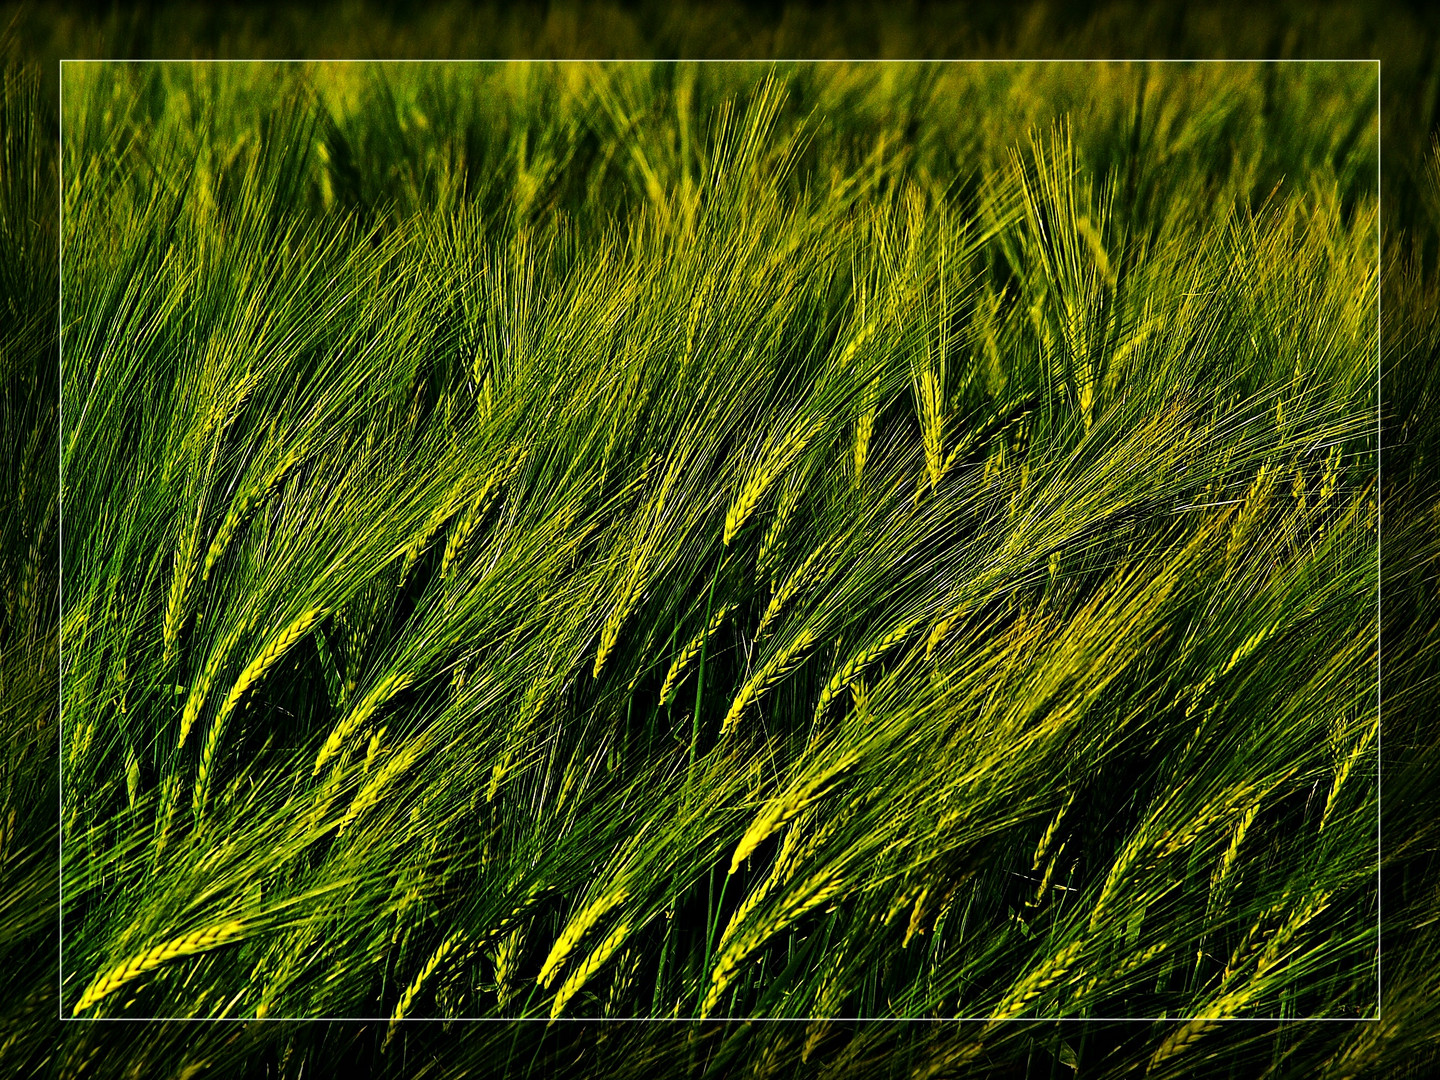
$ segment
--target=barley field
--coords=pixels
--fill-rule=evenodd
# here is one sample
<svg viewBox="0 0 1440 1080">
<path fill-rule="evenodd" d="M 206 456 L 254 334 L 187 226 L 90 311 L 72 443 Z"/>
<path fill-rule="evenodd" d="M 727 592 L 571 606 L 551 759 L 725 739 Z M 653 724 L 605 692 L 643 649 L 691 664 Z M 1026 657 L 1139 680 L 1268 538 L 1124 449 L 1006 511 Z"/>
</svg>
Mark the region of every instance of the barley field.
<svg viewBox="0 0 1440 1080">
<path fill-rule="evenodd" d="M 0 1030 L 15 1075 L 992 1076 L 1419 1075 L 1436 1019 L 1432 684 L 1436 486 L 1431 476 L 1440 150 L 1419 148 L 1399 180 L 1381 171 L 1380 69 L 1361 63 L 535 61 L 480 63 L 65 63 L 48 145 L 45 73 L 11 60 L 4 82 L 5 402 L 7 520 L 4 546 L 5 886 L 0 947 L 24 976 Z"/>
</svg>

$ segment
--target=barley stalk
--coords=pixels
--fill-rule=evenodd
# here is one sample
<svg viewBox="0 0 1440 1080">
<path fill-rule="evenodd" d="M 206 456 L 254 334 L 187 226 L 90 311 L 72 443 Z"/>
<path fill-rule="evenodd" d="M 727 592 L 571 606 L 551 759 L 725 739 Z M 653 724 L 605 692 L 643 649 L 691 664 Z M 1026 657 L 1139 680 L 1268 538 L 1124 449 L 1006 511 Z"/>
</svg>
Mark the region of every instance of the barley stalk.
<svg viewBox="0 0 1440 1080">
<path fill-rule="evenodd" d="M 74 1014 L 80 1013 L 115 990 L 143 974 L 173 959 L 210 950 L 232 941 L 244 931 L 244 924 L 236 919 L 168 940 L 121 963 L 93 982 L 82 995 L 74 1009 Z"/>
</svg>

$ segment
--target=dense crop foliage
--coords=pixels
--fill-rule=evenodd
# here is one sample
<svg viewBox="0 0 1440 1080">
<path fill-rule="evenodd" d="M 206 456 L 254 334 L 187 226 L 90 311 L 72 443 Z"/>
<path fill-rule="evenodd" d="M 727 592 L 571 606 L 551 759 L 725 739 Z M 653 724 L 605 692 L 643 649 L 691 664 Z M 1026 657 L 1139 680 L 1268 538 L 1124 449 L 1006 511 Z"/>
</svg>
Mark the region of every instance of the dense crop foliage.
<svg viewBox="0 0 1440 1080">
<path fill-rule="evenodd" d="M 456 1070 L 983 1075 L 1004 1061 L 1184 1076 L 1210 1061 L 1363 1073 L 1404 1027 L 1396 1012 L 1317 1053 L 1283 1027 L 1225 1021 L 1379 1016 L 1380 233 L 1374 64 L 135 64 L 65 66 L 59 345 L 36 314 L 7 325 L 6 356 L 60 357 L 58 396 L 9 390 L 39 366 L 7 368 L 6 429 L 36 442 L 7 491 L 5 660 L 7 725 L 46 723 L 59 634 L 58 778 L 10 764 L 11 805 L 60 804 L 60 982 L 11 1007 L 11 1018 L 266 1018 L 264 1025 L 136 1027 L 128 1068 L 290 1075 L 340 1060 L 451 1076 Z M 1385 527 L 1386 574 L 1425 580 L 1424 495 L 1411 486 L 1411 512 Z M 1434 347 L 1424 246 L 1397 273 L 1411 351 Z M 105 1026 L 79 1021 L 42 1067 L 102 1071 Z M 33 164 L 33 84 L 7 86 L 6 154 Z M 446 1026 L 465 1051 L 417 1060 L 441 1029 L 407 1020 L 527 1017 L 529 1027 Z M 7 187 L 7 227 L 22 233 L 46 178 L 36 169 Z M 550 1028 L 573 1018 L 705 1018 L 712 1022 Z M 15 312 L 46 310 L 17 266 L 6 294 Z M 1413 426 L 1430 383 L 1401 375 Z M 58 537 L 63 590 L 37 552 Z M 45 919 L 15 904 L 17 943 Z M 62 487 L 26 480 L 58 455 Z M 1400 602 L 1415 626 L 1434 622 L 1426 601 Z"/>
<path fill-rule="evenodd" d="M 78 66 L 65 86 L 63 760 L 69 1008 L 144 1015 L 877 1015 L 1325 1013 L 1374 1005 L 1374 411 L 1377 278 L 1374 66 L 1328 68 L 536 66 Z M 126 958 L 200 932 L 206 956 L 182 964 Z M 1275 126 L 1254 122 L 1268 87 Z"/>
</svg>

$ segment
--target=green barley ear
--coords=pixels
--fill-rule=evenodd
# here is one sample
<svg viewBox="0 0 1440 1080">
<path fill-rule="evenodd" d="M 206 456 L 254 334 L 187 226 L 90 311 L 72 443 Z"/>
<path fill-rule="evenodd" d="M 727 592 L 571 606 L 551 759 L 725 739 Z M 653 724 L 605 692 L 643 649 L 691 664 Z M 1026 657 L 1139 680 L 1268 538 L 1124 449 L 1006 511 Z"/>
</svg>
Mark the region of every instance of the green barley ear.
<svg viewBox="0 0 1440 1080">
<path fill-rule="evenodd" d="M 836 671 L 824 688 L 816 706 L 815 715 L 817 721 L 822 718 L 830 704 L 839 693 L 862 673 L 868 665 L 885 655 L 888 651 L 901 643 L 919 624 L 920 620 L 909 620 L 898 625 L 877 642 L 853 655 L 845 665 Z"/>
<path fill-rule="evenodd" d="M 690 666 L 698 656 L 702 647 L 709 638 L 723 623 L 725 619 L 734 609 L 734 605 L 728 604 L 721 607 L 712 618 L 709 624 L 693 637 L 676 656 L 667 672 L 659 694 L 659 699 L 662 705 L 669 704 L 678 685 L 688 673 Z"/>
<path fill-rule="evenodd" d="M 448 580 L 454 565 L 483 519 L 500 495 L 502 486 L 510 482 L 523 466 L 525 457 L 523 449 L 512 445 L 506 452 L 503 463 L 490 475 L 482 489 L 456 524 L 447 542 L 442 558 L 440 575 L 443 580 Z M 489 375 L 485 387 L 489 387 Z"/>
<path fill-rule="evenodd" d="M 728 873 L 733 875 L 741 864 L 769 837 L 787 825 L 816 798 L 822 790 L 859 760 L 860 752 L 858 748 L 851 748 L 782 795 L 771 798 L 756 816 L 737 845 L 731 860 Z"/>
<path fill-rule="evenodd" d="M 793 477 L 785 481 L 775 511 L 764 533 L 756 561 L 756 581 L 762 583 L 773 574 L 782 559 L 788 543 L 787 531 L 804 489 L 804 483 L 798 478 Z"/>
<path fill-rule="evenodd" d="M 814 642 L 816 635 L 812 628 L 806 627 L 789 645 L 774 656 L 747 681 L 735 698 L 721 725 L 721 737 L 727 736 L 735 730 L 744 712 L 761 698 L 765 692 L 782 680 L 803 661 L 805 653 Z"/>
<path fill-rule="evenodd" d="M 817 580 L 822 579 L 828 574 L 841 545 L 840 539 L 817 547 L 772 595 L 754 635 L 754 641 L 758 643 L 774 625 L 794 597 Z"/>
<path fill-rule="evenodd" d="M 121 963 L 91 983 L 73 1008 L 76 1015 L 131 981 L 171 960 L 212 950 L 237 939 L 246 929 L 241 921 L 233 920 L 214 925 L 164 942 Z"/>
<path fill-rule="evenodd" d="M 1079 789 L 1073 788 L 1048 826 L 1037 845 L 1032 864 L 1032 871 L 1038 870 L 1057 835 L 1066 813 L 1072 807 Z"/>
<path fill-rule="evenodd" d="M 405 549 L 400 574 L 400 586 L 403 587 L 408 580 L 412 571 L 434 538 L 441 530 L 454 511 L 447 502 L 436 509 L 431 515 L 422 530 L 414 535 Z"/>
<path fill-rule="evenodd" d="M 927 363 L 914 376 L 915 389 L 920 415 L 920 421 L 927 473 L 932 492 L 938 486 L 944 474 L 944 433 L 945 419 L 941 381 L 942 376 L 935 365 Z"/>
<path fill-rule="evenodd" d="M 447 936 L 430 956 L 403 993 L 390 1019 L 382 1046 L 382 1052 L 389 1044 L 400 1022 L 406 1018 L 427 981 L 431 978 L 449 955 L 465 941 L 464 931 L 457 929 Z"/>
<path fill-rule="evenodd" d="M 326 608 L 316 607 L 302 614 L 277 633 L 243 671 L 222 704 L 219 715 L 223 719 L 229 715 L 248 690 L 261 681 L 270 669 L 327 614 Z"/>
<path fill-rule="evenodd" d="M 133 809 L 139 796 L 140 788 L 140 764 L 138 759 L 135 755 L 133 746 L 126 745 L 126 784 L 128 805 Z"/>
<path fill-rule="evenodd" d="M 822 870 L 791 889 L 774 907 L 767 917 L 758 921 L 749 929 L 736 935 L 727 947 L 722 949 L 711 971 L 709 983 L 699 1013 L 702 1018 L 709 1016 L 739 971 L 741 964 L 767 941 L 809 912 L 837 897 L 842 892 L 843 884 L 830 870 Z"/>
<path fill-rule="evenodd" d="M 224 554 L 236 533 L 255 509 L 267 500 L 301 459 L 304 450 L 298 446 L 290 451 L 271 471 L 257 487 L 238 496 L 230 505 L 220 527 L 208 548 L 201 575 L 201 584 L 207 583 L 215 567 Z"/>
<path fill-rule="evenodd" d="M 194 538 L 193 533 L 186 545 L 176 552 L 174 574 L 165 612 L 162 634 L 163 649 L 162 660 L 167 665 L 174 657 L 181 626 L 185 618 L 185 607 L 194 575 L 193 554 Z"/>
<path fill-rule="evenodd" d="M 548 988 L 557 973 L 564 965 L 580 940 L 603 916 L 628 898 L 628 892 L 623 888 L 615 888 L 603 894 L 580 911 L 566 926 L 543 963 L 536 981 L 542 988 Z"/>
<path fill-rule="evenodd" d="M 343 835 L 356 819 L 377 803 L 391 783 L 410 767 L 420 755 L 423 746 L 413 739 L 408 745 L 394 752 L 381 768 L 377 770 L 355 796 L 337 826 L 336 835 Z"/>
<path fill-rule="evenodd" d="M 574 971 L 557 992 L 552 1005 L 550 1020 L 552 1024 L 561 1014 L 565 1007 L 597 970 L 607 962 L 625 940 L 630 930 L 629 921 L 622 921 L 611 932 Z"/>
<path fill-rule="evenodd" d="M 177 740 L 180 745 L 184 744 L 187 736 L 199 715 L 220 667 L 248 628 L 248 621 L 236 625 L 215 647 L 206 665 L 192 686 L 182 713 Z"/>
<path fill-rule="evenodd" d="M 991 1014 L 987 1028 L 1020 1015 L 1060 981 L 1074 965 L 1081 951 L 1083 943 L 1076 941 L 1062 949 L 1015 984 Z"/>
<path fill-rule="evenodd" d="M 641 577 L 642 563 L 637 559 L 633 564 L 621 591 L 619 598 L 612 607 L 602 627 L 596 658 L 592 670 L 592 678 L 598 679 L 619 638 L 621 629 L 631 613 L 641 594 Z"/>
<path fill-rule="evenodd" d="M 316 758 L 312 774 L 318 776 L 325 764 L 337 755 L 353 735 L 379 708 L 410 684 L 412 676 L 404 672 L 394 672 L 376 684 L 354 708 L 350 710 L 327 738 Z"/>
<path fill-rule="evenodd" d="M 878 397 L 868 385 L 862 400 L 861 410 L 856 418 L 852 460 L 853 469 L 852 486 L 858 489 L 861 486 L 875 424 L 878 402 Z"/>
<path fill-rule="evenodd" d="M 204 811 L 220 738 L 228 719 L 248 691 L 262 679 L 266 674 L 293 645 L 304 637 L 327 614 L 324 608 L 312 608 L 279 631 L 243 671 L 222 704 L 209 730 L 203 749 L 193 797 L 193 808 L 197 814 Z"/>
<path fill-rule="evenodd" d="M 1370 749 L 1377 735 L 1379 718 L 1374 719 L 1362 737 L 1349 752 L 1340 759 L 1336 767 L 1317 831 L 1322 833 L 1329 822 L 1336 802 L 1351 773 Z"/>
<path fill-rule="evenodd" d="M 496 988 L 497 1002 L 501 1009 L 505 1009 L 518 992 L 518 986 L 515 979 L 515 973 L 523 946 L 525 927 L 517 922 L 512 929 L 502 936 L 493 953 L 493 960 Z"/>
<path fill-rule="evenodd" d="M 762 459 L 739 487 L 727 510 L 723 538 L 726 548 L 753 514 L 756 508 L 777 477 L 789 467 L 824 426 L 824 417 L 793 427 L 783 438 L 770 442 Z"/>
</svg>

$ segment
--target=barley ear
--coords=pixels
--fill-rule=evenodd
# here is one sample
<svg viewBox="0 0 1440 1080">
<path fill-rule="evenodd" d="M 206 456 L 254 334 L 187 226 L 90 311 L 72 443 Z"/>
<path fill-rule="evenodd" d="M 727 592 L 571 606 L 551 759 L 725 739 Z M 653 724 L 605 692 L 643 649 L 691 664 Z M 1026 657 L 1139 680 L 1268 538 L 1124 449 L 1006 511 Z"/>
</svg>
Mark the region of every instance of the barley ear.
<svg viewBox="0 0 1440 1080">
<path fill-rule="evenodd" d="M 371 715 L 391 698 L 409 685 L 412 677 L 407 673 L 393 673 L 375 685 L 335 728 L 322 746 L 311 774 L 317 777 L 325 764 L 339 753 L 346 743 Z"/>
<path fill-rule="evenodd" d="M 537 978 L 537 984 L 547 989 L 560 969 L 565 964 L 574 948 L 593 925 L 609 911 L 626 900 L 628 894 L 625 889 L 619 888 L 600 897 L 586 907 L 566 926 L 547 957 Z"/>
<path fill-rule="evenodd" d="M 550 1017 L 550 1024 L 558 1018 L 569 1001 L 577 994 L 584 984 L 615 952 L 626 937 L 630 928 L 629 921 L 621 921 L 562 985 L 553 1002 Z"/>
<path fill-rule="evenodd" d="M 123 962 L 96 979 L 84 992 L 74 1008 L 76 1016 L 115 990 L 145 973 L 173 959 L 208 951 L 234 940 L 244 932 L 244 924 L 236 919 L 168 940 Z"/>
<path fill-rule="evenodd" d="M 431 955 L 404 992 L 390 1019 L 385 1038 L 382 1044 L 382 1053 L 389 1044 L 400 1021 L 406 1017 L 413 1006 L 424 985 L 445 959 L 465 937 L 464 931 L 457 929 L 444 939 Z"/>
<path fill-rule="evenodd" d="M 744 711 L 759 700 L 765 692 L 781 680 L 800 664 L 806 651 L 815 639 L 814 631 L 808 627 L 800 633 L 792 644 L 777 654 L 751 677 L 736 696 L 721 725 L 722 738 L 735 730 Z"/>
<path fill-rule="evenodd" d="M 668 670 L 659 695 L 660 704 L 668 704 L 678 684 L 688 673 L 690 665 L 698 655 L 705 642 L 719 627 L 735 606 L 728 604 L 723 606 L 712 618 L 709 624 L 691 639 L 676 657 Z"/>
<path fill-rule="evenodd" d="M 824 421 L 821 417 L 805 428 L 796 428 L 784 439 L 772 447 L 760 465 L 739 489 L 727 510 L 722 544 L 727 547 L 748 521 L 776 478 L 793 463 L 823 426 Z"/>
</svg>

